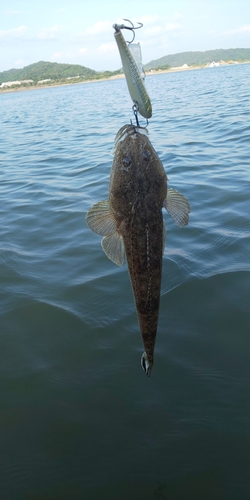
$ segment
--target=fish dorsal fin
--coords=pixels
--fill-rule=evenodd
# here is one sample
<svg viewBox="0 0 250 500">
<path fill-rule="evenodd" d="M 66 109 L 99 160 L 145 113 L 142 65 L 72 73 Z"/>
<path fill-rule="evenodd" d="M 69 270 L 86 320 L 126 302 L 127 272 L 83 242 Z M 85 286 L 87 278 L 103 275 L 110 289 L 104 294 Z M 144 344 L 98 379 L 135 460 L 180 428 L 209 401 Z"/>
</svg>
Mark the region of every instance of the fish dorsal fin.
<svg viewBox="0 0 250 500">
<path fill-rule="evenodd" d="M 181 227 L 187 225 L 189 217 L 190 210 L 190 206 L 186 198 L 181 194 L 177 191 L 171 188 L 167 188 L 167 196 L 163 204 L 163 205 L 174 220 L 177 225 Z"/>
<path fill-rule="evenodd" d="M 124 252 L 125 254 L 124 248 L 123 237 L 116 231 L 112 232 L 114 233 L 108 235 L 103 238 L 102 243 L 102 247 L 104 251 L 108 258 L 114 262 L 116 264 L 121 267 L 124 261 Z"/>
<path fill-rule="evenodd" d="M 87 224 L 91 230 L 100 235 L 105 236 L 112 233 L 116 230 L 116 222 L 114 217 L 110 209 L 109 201 L 105 201 L 101 201 L 92 206 L 89 210 L 86 215 L 86 220 Z"/>
</svg>

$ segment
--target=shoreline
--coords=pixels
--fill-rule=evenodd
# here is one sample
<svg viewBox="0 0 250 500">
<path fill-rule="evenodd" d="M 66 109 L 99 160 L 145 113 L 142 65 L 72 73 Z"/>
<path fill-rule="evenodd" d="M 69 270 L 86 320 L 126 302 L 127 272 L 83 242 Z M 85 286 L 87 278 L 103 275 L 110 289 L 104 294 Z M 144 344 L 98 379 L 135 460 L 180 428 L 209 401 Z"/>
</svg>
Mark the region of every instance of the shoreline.
<svg viewBox="0 0 250 500">
<path fill-rule="evenodd" d="M 68 86 L 85 84 L 90 83 L 95 83 L 112 80 L 124 79 L 126 75 L 122 74 L 120 75 L 115 75 L 110 77 L 106 77 L 98 79 L 86 80 L 86 81 L 66 83 L 67 82 L 59 83 L 53 83 L 50 85 L 41 85 L 21 86 L 17 88 L 8 88 L 0 89 L 0 94 L 10 93 L 24 91 L 35 90 L 49 88 L 54 88 L 64 86 Z M 166 70 L 154 70 L 146 71 L 145 74 L 147 77 L 150 76 L 160 74 L 189 71 L 194 71 L 202 69 L 214 69 L 207 66 L 201 65 L 203 66 L 189 67 L 176 67 L 170 68 Z M 234 63 L 225 63 L 220 66 L 230 66 L 235 65 L 250 64 L 250 62 L 236 62 Z"/>
</svg>

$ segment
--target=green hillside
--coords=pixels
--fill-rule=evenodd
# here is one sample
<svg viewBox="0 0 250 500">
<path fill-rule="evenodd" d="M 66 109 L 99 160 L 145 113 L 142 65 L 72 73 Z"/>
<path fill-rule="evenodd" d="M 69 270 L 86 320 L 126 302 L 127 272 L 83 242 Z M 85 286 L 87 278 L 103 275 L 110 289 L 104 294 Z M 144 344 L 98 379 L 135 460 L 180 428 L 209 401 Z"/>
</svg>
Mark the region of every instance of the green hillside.
<svg viewBox="0 0 250 500">
<path fill-rule="evenodd" d="M 40 61 L 40 62 L 32 64 L 21 69 L 11 69 L 0 73 L 0 81 L 1 83 L 9 81 L 24 80 L 34 80 L 34 83 L 37 83 L 37 81 L 47 79 L 56 80 L 60 80 L 65 79 L 71 77 L 77 77 L 92 78 L 97 75 L 96 71 L 86 67 L 80 65 L 64 64 L 55 63 Z"/>
<path fill-rule="evenodd" d="M 215 62 L 222 60 L 226 62 L 231 60 L 241 62 L 246 61 L 250 61 L 250 49 L 244 48 L 239 48 L 235 49 L 222 49 L 212 50 L 201 52 L 186 52 L 174 54 L 167 55 L 155 60 L 153 60 L 148 63 L 144 65 L 144 71 L 157 68 L 165 66 L 174 67 L 179 67 L 185 64 L 192 66 L 197 66 L 204 65 L 208 63 Z"/>
<path fill-rule="evenodd" d="M 97 72 L 87 67 L 74 64 L 64 64 L 41 61 L 19 69 L 11 69 L 6 71 L 0 72 L 0 84 L 4 82 L 26 80 L 33 80 L 33 85 L 37 84 L 38 81 L 50 79 L 54 82 L 62 83 L 66 82 L 69 77 L 71 82 L 97 79 L 106 78 L 122 73 L 121 69 L 114 71 Z M 168 55 L 158 59 L 151 61 L 144 66 L 145 71 L 152 69 L 167 69 L 173 67 L 178 67 L 186 64 L 190 66 L 201 66 L 213 62 L 217 62 L 221 60 L 228 61 L 237 61 L 239 62 L 250 61 L 250 49 L 242 48 L 243 49 L 222 49 L 199 52 L 186 52 Z"/>
</svg>

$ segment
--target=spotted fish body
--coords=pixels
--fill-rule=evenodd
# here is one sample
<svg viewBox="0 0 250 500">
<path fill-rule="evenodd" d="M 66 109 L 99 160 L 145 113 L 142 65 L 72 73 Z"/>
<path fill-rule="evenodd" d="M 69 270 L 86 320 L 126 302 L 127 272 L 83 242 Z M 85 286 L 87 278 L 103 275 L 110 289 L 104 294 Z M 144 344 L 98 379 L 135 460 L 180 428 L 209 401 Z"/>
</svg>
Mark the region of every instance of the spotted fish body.
<svg viewBox="0 0 250 500">
<path fill-rule="evenodd" d="M 102 245 L 104 251 L 109 258 L 118 265 L 122 266 L 125 253 L 135 301 L 141 333 L 145 351 L 142 357 L 142 366 L 149 377 L 152 369 L 159 311 L 162 265 L 162 256 L 165 243 L 165 230 L 162 213 L 163 206 L 167 209 L 179 226 L 187 225 L 190 208 L 187 200 L 178 192 L 168 188 L 166 175 L 162 163 L 149 140 L 146 129 L 125 124 L 119 131 L 116 137 L 114 149 L 114 158 L 111 171 L 109 194 L 108 200 L 97 203 L 88 212 L 86 216 L 87 223 L 92 230 L 103 236 Z"/>
</svg>

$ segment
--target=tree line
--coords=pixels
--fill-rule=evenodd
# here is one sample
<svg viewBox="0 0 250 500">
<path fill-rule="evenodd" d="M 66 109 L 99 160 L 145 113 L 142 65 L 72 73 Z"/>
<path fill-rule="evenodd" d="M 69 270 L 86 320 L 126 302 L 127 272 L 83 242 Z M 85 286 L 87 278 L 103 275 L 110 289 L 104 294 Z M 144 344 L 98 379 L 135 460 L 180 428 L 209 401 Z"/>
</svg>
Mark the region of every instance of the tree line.
<svg viewBox="0 0 250 500">
<path fill-rule="evenodd" d="M 38 81 L 49 79 L 55 81 L 61 81 L 69 78 L 72 79 L 77 78 L 82 80 L 87 79 L 98 79 L 112 76 L 120 72 L 120 70 L 114 71 L 97 72 L 87 67 L 79 65 L 55 63 L 40 61 L 40 62 L 32 64 L 21 69 L 11 69 L 0 73 L 0 83 L 11 81 L 32 80 L 36 85 Z"/>
</svg>

